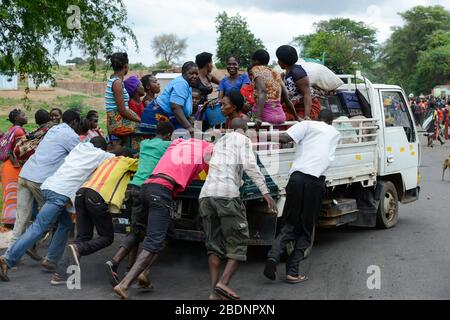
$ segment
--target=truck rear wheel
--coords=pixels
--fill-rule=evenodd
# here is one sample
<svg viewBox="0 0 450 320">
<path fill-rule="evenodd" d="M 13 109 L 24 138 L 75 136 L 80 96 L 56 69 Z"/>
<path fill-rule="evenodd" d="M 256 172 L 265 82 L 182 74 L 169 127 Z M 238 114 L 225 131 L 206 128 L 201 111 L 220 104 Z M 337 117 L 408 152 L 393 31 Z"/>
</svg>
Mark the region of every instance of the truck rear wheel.
<svg viewBox="0 0 450 320">
<path fill-rule="evenodd" d="M 377 227 L 380 228 L 386 229 L 394 227 L 398 221 L 398 210 L 399 206 L 398 201 L 398 197 L 396 189 L 392 182 L 388 181 L 380 181 L 379 183 L 381 188 L 380 193 L 380 201 L 377 213 Z"/>
</svg>

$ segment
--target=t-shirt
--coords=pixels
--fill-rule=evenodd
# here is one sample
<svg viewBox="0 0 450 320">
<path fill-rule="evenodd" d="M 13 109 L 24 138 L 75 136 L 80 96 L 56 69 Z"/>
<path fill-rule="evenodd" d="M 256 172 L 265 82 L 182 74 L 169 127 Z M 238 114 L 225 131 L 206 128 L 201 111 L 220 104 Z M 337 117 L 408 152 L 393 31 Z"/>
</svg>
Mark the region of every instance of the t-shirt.
<svg viewBox="0 0 450 320">
<path fill-rule="evenodd" d="M 80 141 L 79 137 L 71 127 L 65 123 L 62 123 L 51 128 L 46 134 L 43 139 L 39 144 L 35 152 L 24 165 L 19 175 L 22 178 L 37 183 L 41 183 L 55 172 L 61 165 L 68 154 L 78 145 Z"/>
<path fill-rule="evenodd" d="M 162 157 L 153 171 L 152 175 L 161 174 L 169 176 L 177 183 L 177 190 L 176 188 L 173 193 L 174 197 L 178 193 L 184 191 L 187 186 L 195 179 L 199 178 L 199 174 L 207 169 L 206 159 L 206 155 L 212 153 L 213 144 L 199 139 L 192 138 L 187 140 L 178 139 L 171 143 L 164 155 Z M 149 179 L 144 183 L 152 183 L 151 179 Z"/>
<path fill-rule="evenodd" d="M 232 91 L 240 91 L 243 85 L 248 84 L 252 83 L 251 82 L 247 74 L 240 74 L 237 79 L 233 80 L 230 79 L 230 77 L 225 77 L 225 78 L 221 80 L 218 90 L 225 93 L 226 94 Z"/>
<path fill-rule="evenodd" d="M 295 158 L 290 173 L 291 174 L 297 171 L 314 176 L 318 178 L 325 173 L 330 164 L 334 159 L 335 151 L 340 138 L 340 133 L 334 127 L 323 122 L 315 121 L 302 121 L 289 128 L 286 132 L 294 141 L 296 143 Z"/>
<path fill-rule="evenodd" d="M 159 138 L 155 138 L 150 140 L 145 140 L 140 143 L 140 152 L 138 169 L 134 177 L 130 183 L 134 185 L 141 186 L 149 177 L 152 173 L 154 169 L 165 152 L 171 143 L 170 141 L 166 141 Z"/>
<path fill-rule="evenodd" d="M 104 160 L 96 170 L 90 177 L 88 181 L 81 188 L 88 188 L 93 190 L 100 194 L 100 195 L 109 206 L 110 213 L 119 213 L 123 203 L 128 183 L 129 183 L 132 173 L 136 172 L 139 160 L 126 157 L 120 156 L 118 157 L 114 157 Z"/>
<path fill-rule="evenodd" d="M 189 84 L 182 75 L 169 82 L 165 88 L 162 94 L 157 97 L 156 100 L 157 104 L 167 113 L 170 115 L 174 114 L 171 110 L 170 105 L 172 103 L 182 106 L 184 114 L 188 118 L 191 116 L 193 108 L 192 103 L 192 89 Z"/>
<path fill-rule="evenodd" d="M 299 65 L 294 65 L 292 69 L 286 74 L 284 82 L 288 93 L 289 98 L 291 101 L 294 100 L 300 101 L 303 97 L 301 93 L 297 88 L 295 82 L 304 78 L 308 76 L 305 70 Z"/>
<path fill-rule="evenodd" d="M 129 102 L 129 108 L 133 111 L 140 117 L 141 117 L 143 112 L 145 108 L 144 103 L 142 102 L 138 104 L 137 102 L 132 99 L 130 99 Z"/>
<path fill-rule="evenodd" d="M 104 160 L 114 157 L 114 154 L 106 152 L 104 150 L 97 148 L 90 142 L 82 142 L 77 145 L 69 154 L 65 159 L 63 164 L 58 169 L 55 173 L 45 180 L 41 187 L 42 190 L 50 190 L 54 192 L 67 197 L 71 199 L 73 204 L 76 192 Z"/>
</svg>

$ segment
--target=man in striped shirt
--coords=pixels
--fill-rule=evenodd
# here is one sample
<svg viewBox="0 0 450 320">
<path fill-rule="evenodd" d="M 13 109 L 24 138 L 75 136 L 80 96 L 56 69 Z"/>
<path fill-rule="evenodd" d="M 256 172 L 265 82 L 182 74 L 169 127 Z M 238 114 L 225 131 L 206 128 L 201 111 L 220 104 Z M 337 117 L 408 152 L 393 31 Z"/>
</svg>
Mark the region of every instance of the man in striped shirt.
<svg viewBox="0 0 450 320">
<path fill-rule="evenodd" d="M 228 133 L 220 139 L 214 147 L 213 155 L 209 164 L 209 172 L 205 183 L 200 193 L 199 212 L 202 218 L 206 239 L 206 244 L 211 281 L 212 291 L 209 299 L 218 300 L 222 298 L 235 300 L 240 299 L 238 295 L 230 289 L 228 285 L 240 262 L 246 261 L 247 246 L 245 242 L 249 237 L 249 231 L 245 207 L 240 197 L 239 188 L 243 185 L 242 178 L 244 171 L 249 176 L 259 189 L 271 212 L 277 213 L 276 204 L 270 195 L 266 185 L 264 176 L 261 172 L 252 149 L 252 144 L 249 138 L 245 136 L 247 125 L 246 120 L 236 118 L 230 123 L 235 132 Z M 219 280 L 219 274 L 222 261 L 227 261 L 222 277 Z"/>
</svg>

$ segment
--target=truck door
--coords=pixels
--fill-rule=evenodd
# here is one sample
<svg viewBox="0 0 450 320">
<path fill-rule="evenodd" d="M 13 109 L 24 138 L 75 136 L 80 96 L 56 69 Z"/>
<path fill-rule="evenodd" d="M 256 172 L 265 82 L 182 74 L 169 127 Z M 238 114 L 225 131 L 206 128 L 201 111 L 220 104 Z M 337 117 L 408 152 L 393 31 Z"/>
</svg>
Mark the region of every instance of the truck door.
<svg viewBox="0 0 450 320">
<path fill-rule="evenodd" d="M 384 126 L 384 142 L 385 148 L 384 152 L 385 156 L 384 163 L 385 174 L 401 173 L 404 184 L 405 190 L 409 190 L 417 187 L 418 179 L 419 154 L 420 150 L 419 141 L 413 119 L 405 98 L 401 91 L 391 90 L 380 90 L 380 97 L 383 105 L 384 121 L 382 121 Z"/>
</svg>

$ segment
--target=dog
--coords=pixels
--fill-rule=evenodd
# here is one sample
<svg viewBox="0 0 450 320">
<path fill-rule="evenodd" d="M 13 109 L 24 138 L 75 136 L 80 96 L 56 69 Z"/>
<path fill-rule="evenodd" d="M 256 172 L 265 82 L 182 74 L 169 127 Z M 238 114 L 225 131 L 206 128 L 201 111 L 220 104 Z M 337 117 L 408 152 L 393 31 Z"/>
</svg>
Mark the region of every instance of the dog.
<svg viewBox="0 0 450 320">
<path fill-rule="evenodd" d="M 443 182 L 444 178 L 445 170 L 448 169 L 450 173 L 450 156 L 447 158 L 446 158 L 443 164 L 443 167 L 442 180 Z"/>
</svg>

